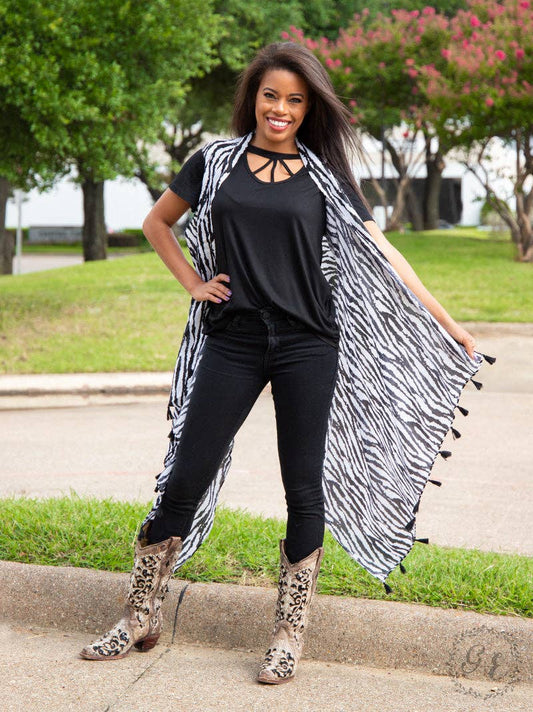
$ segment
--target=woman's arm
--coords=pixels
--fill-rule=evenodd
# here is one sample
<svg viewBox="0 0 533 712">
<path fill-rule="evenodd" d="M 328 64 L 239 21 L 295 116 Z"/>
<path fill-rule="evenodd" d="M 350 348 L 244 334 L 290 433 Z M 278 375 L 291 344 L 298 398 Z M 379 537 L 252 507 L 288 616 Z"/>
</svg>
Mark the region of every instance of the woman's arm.
<svg viewBox="0 0 533 712">
<path fill-rule="evenodd" d="M 441 304 L 433 297 L 420 280 L 413 269 L 405 258 L 388 240 L 378 226 L 375 221 L 365 221 L 364 224 L 376 242 L 387 259 L 405 283 L 453 338 L 464 346 L 470 358 L 474 360 L 474 353 L 475 341 L 471 334 L 454 321 Z"/>
<path fill-rule="evenodd" d="M 192 296 L 199 301 L 208 300 L 221 303 L 221 298 L 228 300 L 232 292 L 219 281 L 230 281 L 229 275 L 220 273 L 208 282 L 204 282 L 187 260 L 171 228 L 191 206 L 170 189 L 166 189 L 148 214 L 143 223 L 142 228 L 145 236 L 173 275 Z"/>
</svg>

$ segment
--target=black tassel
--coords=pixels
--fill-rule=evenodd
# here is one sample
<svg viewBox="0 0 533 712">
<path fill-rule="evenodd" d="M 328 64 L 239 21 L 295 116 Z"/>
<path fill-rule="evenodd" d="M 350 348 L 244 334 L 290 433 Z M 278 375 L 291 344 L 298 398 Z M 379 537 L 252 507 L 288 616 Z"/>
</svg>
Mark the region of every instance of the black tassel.
<svg viewBox="0 0 533 712">
<path fill-rule="evenodd" d="M 452 426 L 451 429 L 452 434 L 455 440 L 461 437 L 461 433 L 456 429 Z"/>
<path fill-rule="evenodd" d="M 471 382 L 475 385 L 476 389 L 479 390 L 482 388 L 483 384 L 480 382 L 476 381 L 472 378 L 470 378 Z"/>
<path fill-rule="evenodd" d="M 452 455 L 452 452 L 447 450 L 442 450 L 438 453 L 445 459 L 446 459 Z"/>
<path fill-rule="evenodd" d="M 413 510 L 413 513 L 417 513 L 419 508 L 419 505 L 420 501 L 418 501 L 415 506 Z"/>
<path fill-rule="evenodd" d="M 406 569 L 404 565 L 400 562 L 399 565 L 401 573 L 404 574 L 406 573 Z"/>
<path fill-rule="evenodd" d="M 431 483 L 436 485 L 440 487 L 442 484 L 442 482 L 432 479 L 428 479 L 428 482 L 432 482 Z"/>
<path fill-rule="evenodd" d="M 383 582 L 384 587 L 387 594 L 390 594 L 392 591 L 391 587 L 387 584 L 388 583 Z"/>
<path fill-rule="evenodd" d="M 415 517 L 413 517 L 408 523 L 405 527 L 405 528 L 407 531 L 411 531 L 414 525 L 415 521 Z"/>
<path fill-rule="evenodd" d="M 171 420 L 172 419 L 172 415 L 170 407 L 170 406 L 171 405 L 167 406 L 167 413 L 166 418 L 167 420 Z"/>
<path fill-rule="evenodd" d="M 458 410 L 464 415 L 462 416 L 467 416 L 469 412 L 467 409 L 461 406 L 457 405 Z"/>
<path fill-rule="evenodd" d="M 480 352 L 477 352 L 481 354 L 485 360 L 490 364 L 491 364 L 495 363 L 496 359 L 495 357 L 491 356 L 489 356 Z"/>
<path fill-rule="evenodd" d="M 416 543 L 416 541 L 427 544 L 429 543 L 429 539 L 427 538 L 415 538 L 414 542 L 415 541 Z"/>
</svg>

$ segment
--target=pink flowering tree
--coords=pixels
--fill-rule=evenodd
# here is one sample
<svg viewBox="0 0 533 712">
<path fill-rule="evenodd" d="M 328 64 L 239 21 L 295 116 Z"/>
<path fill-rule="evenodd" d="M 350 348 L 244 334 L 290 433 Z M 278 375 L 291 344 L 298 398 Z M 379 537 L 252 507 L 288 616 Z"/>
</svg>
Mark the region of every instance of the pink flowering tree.
<svg viewBox="0 0 533 712">
<path fill-rule="evenodd" d="M 450 146 L 446 143 L 447 135 L 439 138 L 433 127 L 434 111 L 420 82 L 419 66 L 426 66 L 429 72 L 443 70 L 447 63 L 440 51 L 449 45 L 450 20 L 427 5 L 423 10 L 392 10 L 390 17 L 380 13 L 372 20 L 367 9 L 355 15 L 349 26 L 341 30 L 336 41 L 307 38 L 294 27 L 285 36 L 305 45 L 314 51 L 327 69 L 337 92 L 352 110 L 354 127 L 380 141 L 396 172 L 396 192 L 392 215 L 387 219 L 386 230 L 399 229 L 405 206 L 415 230 L 437 228 L 439 215 L 438 206 L 442 172 L 445 166 L 444 158 Z M 411 188 L 411 180 L 425 162 L 426 176 L 423 203 L 419 204 Z M 384 206 L 388 202 L 382 187 L 374 176 L 373 185 Z M 374 175 L 376 170 L 368 166 L 369 175 Z"/>
<path fill-rule="evenodd" d="M 432 72 L 417 64 L 421 82 L 435 112 L 435 126 L 440 139 L 456 146 L 462 163 L 483 186 L 488 202 L 509 227 L 519 261 L 533 261 L 532 219 L 533 215 L 533 3 L 528 0 L 469 0 L 467 10 L 459 10 L 450 25 L 451 34 L 448 45 L 440 49 L 447 66 L 439 66 Z M 515 211 L 509 204 L 514 197 Z"/>
</svg>

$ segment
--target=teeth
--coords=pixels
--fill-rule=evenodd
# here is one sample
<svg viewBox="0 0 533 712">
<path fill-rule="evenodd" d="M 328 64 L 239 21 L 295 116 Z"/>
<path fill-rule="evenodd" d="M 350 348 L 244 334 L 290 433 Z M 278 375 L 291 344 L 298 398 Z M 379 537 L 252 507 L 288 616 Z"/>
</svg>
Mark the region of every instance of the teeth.
<svg viewBox="0 0 533 712">
<path fill-rule="evenodd" d="M 269 119 L 269 122 L 278 127 L 285 127 L 290 122 L 286 121 L 280 121 L 272 119 Z"/>
</svg>

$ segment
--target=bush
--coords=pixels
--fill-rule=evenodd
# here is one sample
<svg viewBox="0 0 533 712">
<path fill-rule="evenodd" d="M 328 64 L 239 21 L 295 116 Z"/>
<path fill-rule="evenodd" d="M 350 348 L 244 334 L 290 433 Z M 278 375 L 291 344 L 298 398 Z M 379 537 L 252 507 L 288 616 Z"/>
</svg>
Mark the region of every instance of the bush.
<svg viewBox="0 0 533 712">
<path fill-rule="evenodd" d="M 108 247 L 139 247 L 140 245 L 141 239 L 139 235 L 134 233 L 129 233 L 125 232 L 116 232 L 108 234 Z"/>
</svg>

